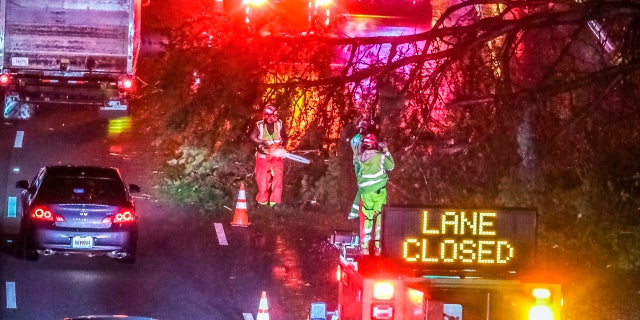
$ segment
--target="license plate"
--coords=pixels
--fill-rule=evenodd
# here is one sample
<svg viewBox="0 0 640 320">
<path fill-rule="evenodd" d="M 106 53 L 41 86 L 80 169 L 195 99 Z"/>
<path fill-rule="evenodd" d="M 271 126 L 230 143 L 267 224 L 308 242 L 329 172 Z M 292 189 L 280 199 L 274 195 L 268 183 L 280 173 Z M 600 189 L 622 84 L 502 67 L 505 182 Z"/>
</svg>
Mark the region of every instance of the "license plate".
<svg viewBox="0 0 640 320">
<path fill-rule="evenodd" d="M 128 106 L 127 104 L 122 104 L 120 103 L 122 102 L 113 100 L 114 101 L 109 101 L 106 106 L 103 106 L 99 109 L 102 110 L 123 110 L 127 110 Z"/>
<path fill-rule="evenodd" d="M 21 67 L 28 67 L 29 63 L 29 58 L 27 57 L 12 57 L 11 62 L 12 66 Z"/>
<path fill-rule="evenodd" d="M 93 238 L 91 237 L 84 237 L 76 236 L 72 238 L 72 247 L 75 248 L 81 249 L 92 248 L 93 246 Z"/>
</svg>

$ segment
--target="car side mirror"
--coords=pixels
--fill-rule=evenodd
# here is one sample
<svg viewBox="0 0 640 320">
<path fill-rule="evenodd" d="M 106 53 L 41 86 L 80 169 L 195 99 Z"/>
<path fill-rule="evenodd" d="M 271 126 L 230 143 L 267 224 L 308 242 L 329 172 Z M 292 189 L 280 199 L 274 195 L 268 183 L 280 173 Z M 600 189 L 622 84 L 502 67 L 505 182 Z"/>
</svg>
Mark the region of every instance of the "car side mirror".
<svg viewBox="0 0 640 320">
<path fill-rule="evenodd" d="M 129 184 L 129 192 L 134 193 L 139 193 L 141 190 L 139 186 L 135 184 Z"/>
<path fill-rule="evenodd" d="M 20 180 L 16 182 L 16 188 L 25 189 L 29 190 L 29 182 L 26 180 Z"/>
</svg>

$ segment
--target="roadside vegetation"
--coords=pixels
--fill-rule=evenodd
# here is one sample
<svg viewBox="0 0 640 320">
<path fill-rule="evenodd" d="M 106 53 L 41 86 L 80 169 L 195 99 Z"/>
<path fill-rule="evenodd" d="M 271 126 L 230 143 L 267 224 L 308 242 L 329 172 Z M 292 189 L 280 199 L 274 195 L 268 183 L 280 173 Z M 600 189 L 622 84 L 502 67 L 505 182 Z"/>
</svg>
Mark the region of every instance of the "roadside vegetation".
<svg viewBox="0 0 640 320">
<path fill-rule="evenodd" d="M 178 201 L 215 209 L 233 202 L 241 181 L 245 183 L 249 195 L 256 193 L 253 176 L 254 150 L 248 139 L 249 130 L 267 101 L 278 105 L 292 139 L 289 149 L 313 160 L 310 165 L 286 163 L 283 215 L 305 219 L 306 223 L 284 218 L 277 223 L 296 223 L 297 230 L 315 229 L 307 223 L 311 212 L 320 232 L 345 219 L 356 188 L 347 139 L 355 132 L 354 121 L 363 116 L 376 117 L 381 137 L 388 143 L 397 165 L 390 177 L 389 202 L 398 205 L 453 205 L 463 207 L 536 207 L 539 214 L 538 260 L 542 268 L 565 284 L 565 319 L 584 319 L 587 314 L 602 319 L 635 319 L 640 309 L 640 161 L 640 69 L 640 2 L 595 2 L 543 3 L 526 1 L 493 3 L 469 1 L 451 8 L 433 8 L 438 19 L 431 31 L 413 35 L 366 38 L 335 37 L 340 27 L 311 36 L 257 36 L 220 15 L 196 18 L 173 32 L 166 55 L 141 61 L 141 83 L 133 124 L 153 139 L 152 146 L 161 152 L 164 192 Z M 595 22 L 607 33 L 598 38 L 588 26 Z M 335 69 L 335 52 L 345 52 L 341 66 Z"/>
</svg>

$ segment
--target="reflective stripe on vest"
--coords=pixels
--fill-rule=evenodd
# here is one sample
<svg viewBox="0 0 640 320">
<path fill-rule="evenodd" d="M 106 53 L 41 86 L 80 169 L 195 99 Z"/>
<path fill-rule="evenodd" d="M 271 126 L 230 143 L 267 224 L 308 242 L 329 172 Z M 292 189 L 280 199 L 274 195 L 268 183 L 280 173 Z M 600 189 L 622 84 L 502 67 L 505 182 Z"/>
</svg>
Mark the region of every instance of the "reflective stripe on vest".
<svg viewBox="0 0 640 320">
<path fill-rule="evenodd" d="M 362 178 L 369 179 L 374 179 L 376 180 L 369 180 L 362 183 L 358 184 L 359 187 L 364 187 L 372 185 L 380 182 L 384 180 L 384 176 L 383 178 L 378 178 L 380 177 L 385 175 L 384 164 L 385 156 L 383 153 L 381 156 L 380 166 L 380 170 L 377 172 L 373 174 L 364 174 L 363 173 Z"/>
<path fill-rule="evenodd" d="M 268 145 L 281 143 L 282 141 L 280 134 L 282 128 L 282 124 L 281 119 L 274 123 L 274 131 L 273 135 L 269 134 L 268 130 L 266 128 L 267 124 L 262 120 L 261 120 L 256 123 L 258 127 L 259 131 L 258 139 L 265 141 Z"/>
</svg>

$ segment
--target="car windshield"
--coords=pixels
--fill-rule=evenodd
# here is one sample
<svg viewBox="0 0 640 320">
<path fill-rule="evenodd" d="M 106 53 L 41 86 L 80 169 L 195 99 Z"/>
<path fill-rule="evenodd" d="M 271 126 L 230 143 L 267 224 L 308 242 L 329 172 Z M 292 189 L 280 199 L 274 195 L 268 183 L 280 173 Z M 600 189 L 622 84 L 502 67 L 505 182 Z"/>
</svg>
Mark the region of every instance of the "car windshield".
<svg viewBox="0 0 640 320">
<path fill-rule="evenodd" d="M 45 178 L 37 196 L 40 201 L 50 203 L 87 203 L 109 205 L 122 205 L 127 203 L 127 199 L 124 187 L 119 180 L 107 178 L 64 176 L 56 176 L 54 177 L 45 177 Z"/>
</svg>

